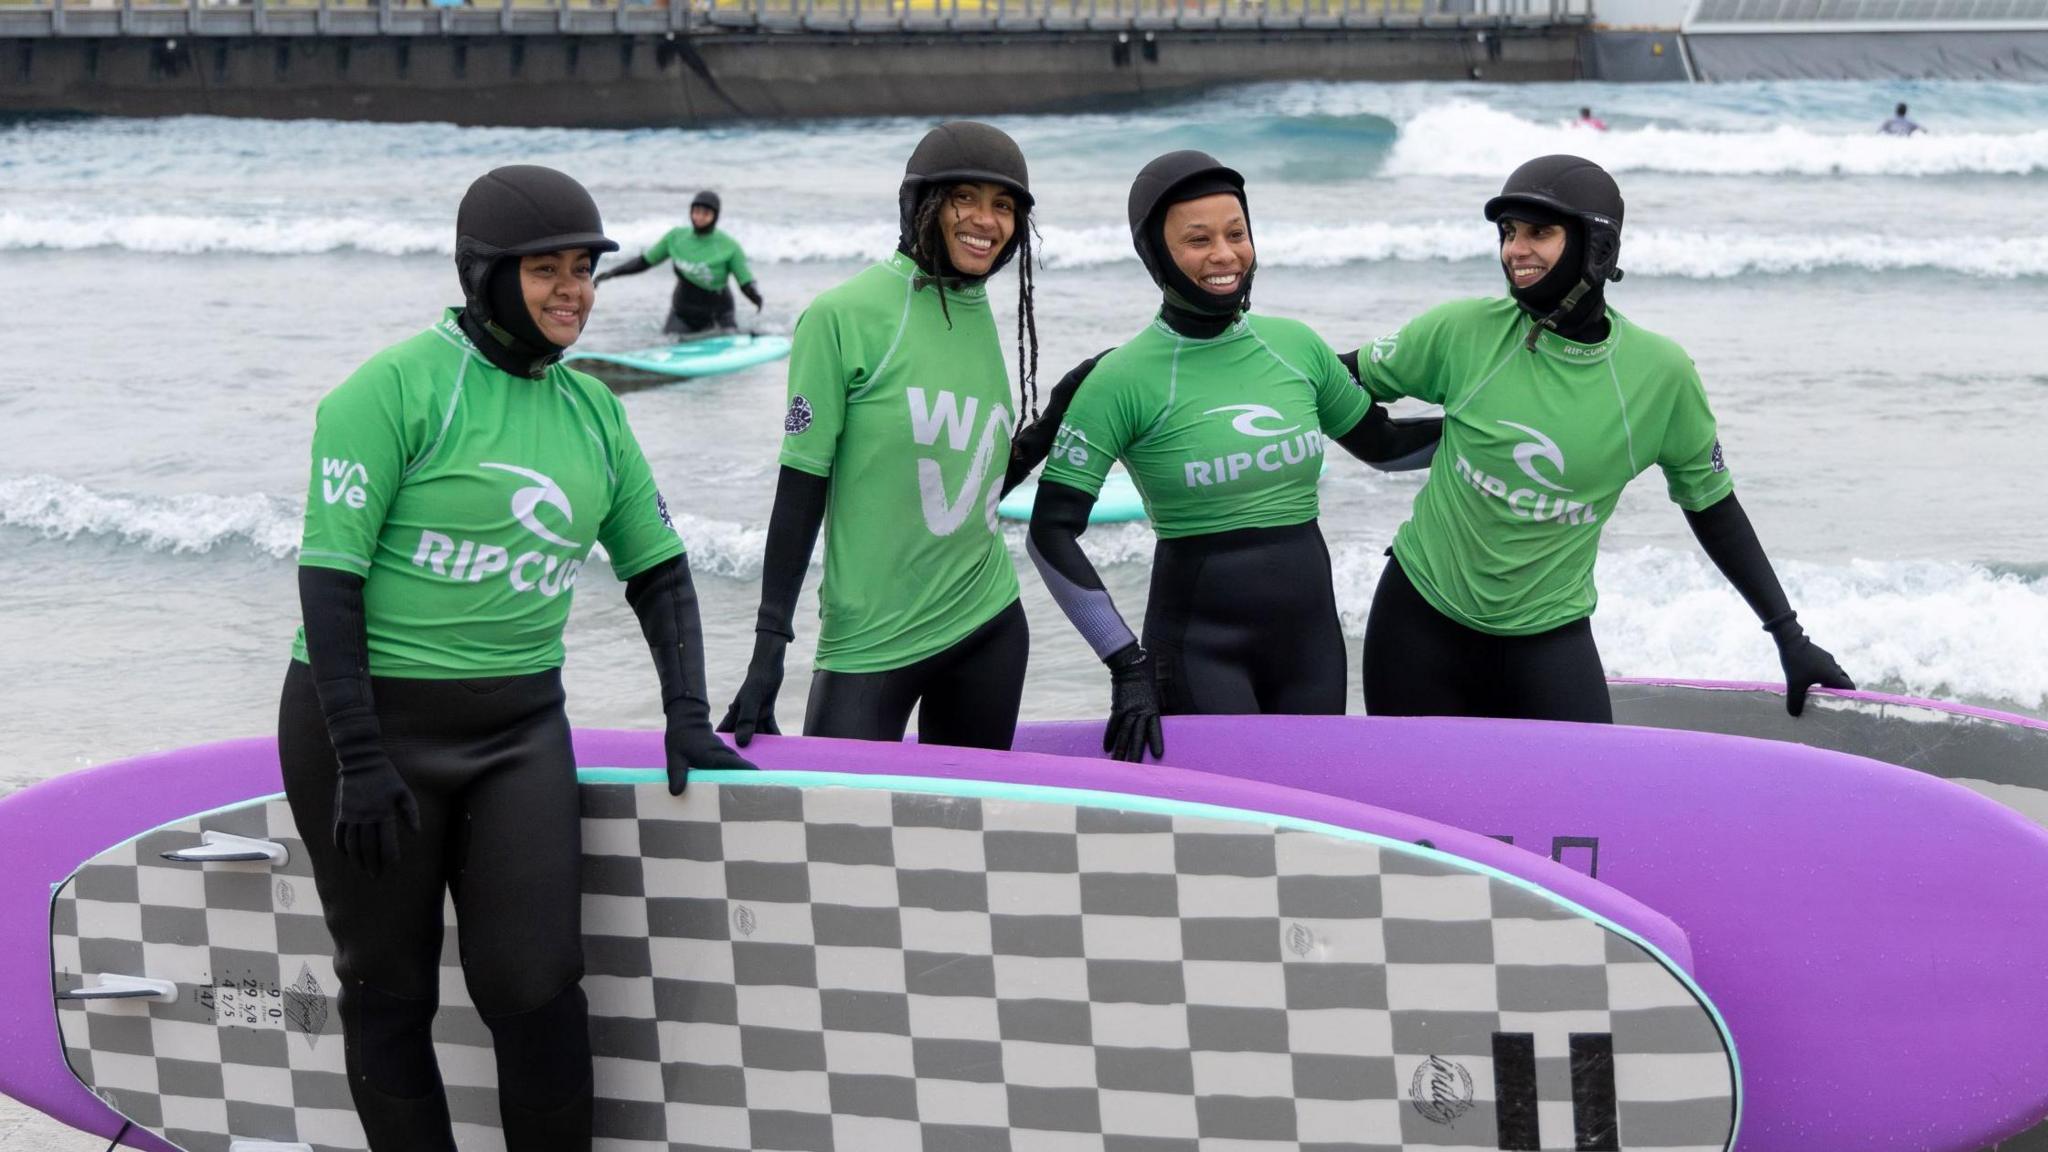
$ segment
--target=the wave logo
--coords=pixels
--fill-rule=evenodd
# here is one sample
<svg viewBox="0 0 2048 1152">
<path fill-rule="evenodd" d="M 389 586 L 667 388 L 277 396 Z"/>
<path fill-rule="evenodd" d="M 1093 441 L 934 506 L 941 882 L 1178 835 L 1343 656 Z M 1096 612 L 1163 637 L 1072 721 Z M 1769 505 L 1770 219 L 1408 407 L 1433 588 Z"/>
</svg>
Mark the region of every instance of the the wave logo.
<svg viewBox="0 0 2048 1152">
<path fill-rule="evenodd" d="M 1511 421 L 1502 420 L 1500 424 L 1518 431 L 1532 438 L 1530 442 L 1519 443 L 1513 450 L 1513 457 L 1518 467 L 1536 484 L 1555 492 L 1570 492 L 1571 489 L 1546 478 L 1535 469 L 1534 462 L 1539 459 L 1548 461 L 1557 476 L 1561 479 L 1565 472 L 1565 459 L 1561 450 L 1552 439 L 1540 431 Z"/>
<path fill-rule="evenodd" d="M 1504 502 L 1513 516 L 1520 519 L 1578 525 L 1594 524 L 1599 520 L 1596 511 L 1585 503 L 1549 493 L 1568 493 L 1573 490 L 1561 484 L 1566 468 L 1564 453 L 1553 440 L 1538 430 L 1510 421 L 1498 421 L 1501 425 L 1511 428 L 1531 438 L 1514 446 L 1512 456 L 1517 467 L 1536 487 L 1514 487 L 1509 480 L 1476 467 L 1462 454 L 1457 457 L 1455 467 L 1456 474 L 1482 494 Z M 1539 460 L 1557 475 L 1555 480 L 1545 476 L 1537 467 Z"/>
<path fill-rule="evenodd" d="M 533 470 L 510 464 L 484 462 L 480 466 L 514 474 L 534 482 L 532 486 L 516 490 L 511 499 L 511 512 L 527 530 L 544 540 L 565 548 L 577 548 L 575 543 L 558 535 L 541 522 L 535 514 L 537 509 L 544 504 L 556 509 L 566 523 L 573 524 L 573 509 L 565 492 L 550 477 Z"/>
<path fill-rule="evenodd" d="M 1234 429 L 1242 435 L 1254 438 L 1273 438 L 1291 434 L 1299 430 L 1299 424 L 1288 424 L 1284 427 L 1261 427 L 1259 421 L 1283 422 L 1287 419 L 1276 410 L 1266 405 L 1247 403 L 1213 408 L 1205 411 L 1205 416 L 1229 412 L 1240 413 L 1231 420 Z"/>
<path fill-rule="evenodd" d="M 1371 344 L 1369 350 L 1369 362 L 1376 364 L 1391 360 L 1397 352 L 1399 333 L 1378 337 Z"/>
<path fill-rule="evenodd" d="M 996 531 L 1000 483 L 988 483 L 999 444 L 1007 457 L 1007 442 L 1015 419 L 1004 404 L 994 403 L 982 422 L 979 440 L 974 444 L 972 461 L 957 494 L 949 494 L 940 461 L 921 457 L 917 462 L 921 504 L 927 527 L 935 536 L 946 537 L 961 529 L 973 507 L 981 506 L 989 531 Z M 923 388 L 906 388 L 913 441 L 923 448 L 937 448 L 942 440 L 953 453 L 966 453 L 973 438 L 980 398 L 968 396 L 964 401 L 948 389 L 930 397 Z M 1000 482 L 1003 470 L 994 468 L 995 479 Z"/>
<path fill-rule="evenodd" d="M 345 459 L 324 457 L 320 460 L 322 497 L 327 505 L 343 504 L 352 509 L 360 510 L 366 506 L 369 475 L 363 463 Z"/>
</svg>

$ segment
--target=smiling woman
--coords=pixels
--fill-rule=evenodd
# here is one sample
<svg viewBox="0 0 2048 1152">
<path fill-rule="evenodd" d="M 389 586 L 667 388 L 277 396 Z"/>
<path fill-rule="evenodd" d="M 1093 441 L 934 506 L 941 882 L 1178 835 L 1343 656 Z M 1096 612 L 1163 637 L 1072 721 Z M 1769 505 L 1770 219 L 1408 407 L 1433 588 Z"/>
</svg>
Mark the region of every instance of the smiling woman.
<svg viewBox="0 0 2048 1152">
<path fill-rule="evenodd" d="M 778 733 L 774 712 L 799 591 L 819 532 L 829 519 L 815 667 L 803 734 L 893 741 L 901 739 L 915 708 L 923 743 L 1007 749 L 1013 740 L 1030 644 L 1016 574 L 997 527 L 998 500 L 1023 474 L 1011 475 L 1011 437 L 1017 421 L 985 282 L 1014 258 L 1019 267 L 1019 403 L 1035 393 L 1036 331 L 1032 299 L 1029 177 L 1022 151 L 1008 135 L 986 124 L 955 120 L 932 129 L 914 149 L 898 191 L 898 251 L 812 301 L 794 330 L 778 484 L 767 536 L 755 646 L 747 677 L 722 724 L 744 748 L 755 732 Z"/>
<path fill-rule="evenodd" d="M 444 899 L 453 894 L 466 981 L 495 1043 L 508 1152 L 576 1152 L 591 1146 L 592 1077 L 580 947 L 580 819 L 560 669 L 571 590 L 594 544 L 602 542 L 643 626 L 661 682 L 670 790 L 680 793 L 691 767 L 749 767 L 711 734 L 696 601 L 682 545 L 618 400 L 600 383 L 559 363 L 589 317 L 595 254 L 613 251 L 593 200 L 577 181 L 548 168 L 498 168 L 472 184 L 457 215 L 457 268 L 466 300 L 433 327 L 374 356 L 319 404 L 299 575 L 303 621 L 280 701 L 278 745 L 287 798 L 304 838 L 332 938 L 350 1090 L 372 1152 L 454 1152 L 448 1107 L 432 1047 Z"/>
<path fill-rule="evenodd" d="M 581 334 L 594 302 L 592 279 L 594 256 L 589 248 L 575 248 L 520 257 L 519 274 L 525 306 L 544 339 L 553 346 L 564 349 L 574 344 Z"/>
<path fill-rule="evenodd" d="M 1327 550 L 1316 521 L 1326 439 L 1378 467 L 1416 466 L 1437 439 L 1435 421 L 1399 426 L 1361 390 L 1331 348 L 1303 324 L 1248 313 L 1256 257 L 1244 177 L 1202 152 L 1184 151 L 1161 156 L 1141 170 L 1130 192 L 1128 216 L 1134 246 L 1163 294 L 1158 320 L 1138 336 L 1062 381 L 1050 408 L 1064 415 L 1032 516 L 1028 548 L 1054 598 L 1112 672 L 1112 709 L 1103 748 L 1128 761 L 1163 753 L 1160 714 L 1342 713 L 1347 672 Z M 1142 644 L 1123 621 L 1078 542 L 1114 461 L 1121 459 L 1136 482 L 1158 536 Z"/>
</svg>

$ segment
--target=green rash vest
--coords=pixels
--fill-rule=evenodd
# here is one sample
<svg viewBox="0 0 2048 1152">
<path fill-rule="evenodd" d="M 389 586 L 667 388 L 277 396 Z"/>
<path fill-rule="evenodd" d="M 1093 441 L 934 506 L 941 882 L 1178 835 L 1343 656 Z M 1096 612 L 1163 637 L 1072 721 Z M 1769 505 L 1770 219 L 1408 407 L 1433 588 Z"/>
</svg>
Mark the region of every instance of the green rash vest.
<svg viewBox="0 0 2048 1152">
<path fill-rule="evenodd" d="M 729 276 L 742 286 L 754 280 L 742 248 L 728 234 L 714 228 L 709 234 L 700 235 L 689 227 L 677 227 L 670 230 L 642 255 L 649 266 L 671 259 L 679 277 L 708 292 L 724 291 Z"/>
<path fill-rule="evenodd" d="M 814 299 L 794 331 L 780 464 L 830 479 L 816 667 L 835 672 L 868 673 L 903 667 L 954 645 L 1018 598 L 1019 586 L 996 517 L 1015 421 L 1000 341 L 984 287 L 947 288 L 943 315 L 938 290 L 899 252 Z"/>
<path fill-rule="evenodd" d="M 1602 344 L 1577 344 L 1546 330 L 1531 353 L 1524 344 L 1531 320 L 1511 298 L 1462 300 L 1433 309 L 1371 345 L 1360 358 L 1363 383 L 1380 400 L 1408 396 L 1444 406 L 1444 435 L 1409 519 L 1397 531 L 1392 551 L 1417 590 L 1436 610 L 1473 629 L 1505 637 L 1540 633 L 1588 616 L 1597 605 L 1594 572 L 1599 538 L 1626 485 L 1654 463 L 1663 469 L 1670 498 L 1689 512 L 1705 509 L 1733 491 L 1712 415 L 1696 368 L 1681 347 L 1609 310 L 1610 335 Z"/>
<path fill-rule="evenodd" d="M 1350 432 L 1372 404 L 1328 345 L 1305 325 L 1286 319 L 1247 315 L 1217 337 L 1204 340 L 1181 335 L 1160 320 L 1100 360 L 1076 394 L 1055 439 L 1044 479 L 1098 495 L 1113 460 L 1124 460 L 1159 537 L 1168 539 L 1256 527 L 1303 524 L 1319 515 L 1318 483 L 1327 440 Z"/>
<path fill-rule="evenodd" d="M 468 340 L 451 309 L 435 327 L 377 354 L 323 399 L 318 408 L 300 563 L 363 575 L 369 670 L 378 675 L 423 679 L 526 674 L 560 666 L 572 589 L 595 541 L 603 544 L 620 579 L 627 579 L 684 551 L 619 401 L 600 381 L 556 363 L 541 380 L 512 376 L 489 363 Z M 294 643 L 294 658 L 307 659 L 303 628 Z"/>
</svg>

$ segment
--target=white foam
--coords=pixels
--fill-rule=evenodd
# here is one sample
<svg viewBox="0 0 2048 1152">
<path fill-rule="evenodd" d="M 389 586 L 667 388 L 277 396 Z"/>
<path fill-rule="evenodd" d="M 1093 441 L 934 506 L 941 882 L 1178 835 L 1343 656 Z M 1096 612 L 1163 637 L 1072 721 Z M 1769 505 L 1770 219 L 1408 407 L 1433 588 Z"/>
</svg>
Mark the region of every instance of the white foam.
<svg viewBox="0 0 2048 1152">
<path fill-rule="evenodd" d="M 200 494 L 159 497 L 98 493 L 86 487 L 44 475 L 0 478 L 0 526 L 26 529 L 54 539 L 71 539 L 81 536 L 109 536 L 152 552 L 205 553 L 225 545 L 244 544 L 262 554 L 281 559 L 296 555 L 301 532 L 302 504 L 265 495 L 220 496 Z"/>
<path fill-rule="evenodd" d="M 1498 178 L 1532 156 L 1560 152 L 1584 156 L 1615 172 L 1642 171 L 1733 176 L 1783 175 L 1928 177 L 1960 174 L 2027 175 L 2048 172 L 2048 132 L 1926 134 L 1908 138 L 1881 136 L 1873 124 L 1854 132 L 1830 133 L 1789 125 L 1762 131 L 1706 131 L 1652 127 L 1604 132 L 1583 130 L 1563 121 L 1534 121 L 1463 99 L 1424 109 L 1403 124 L 1382 175 Z"/>
<path fill-rule="evenodd" d="M 196 494 L 163 497 L 101 492 L 44 474 L 0 478 L 0 526 L 28 530 L 50 539 L 108 537 L 153 552 L 206 553 L 240 544 L 268 557 L 283 560 L 297 557 L 303 524 L 304 500 L 261 494 L 227 496 Z M 694 571 L 736 579 L 759 578 L 766 529 L 682 513 L 676 517 L 677 529 L 688 547 Z"/>
<path fill-rule="evenodd" d="M 1809 636 L 1833 653 L 1860 686 L 1935 698 L 2007 702 L 2038 711 L 2048 705 L 2048 581 L 1992 572 L 1980 565 L 1940 561 L 1855 561 L 1841 567 L 1782 560 L 1776 568 Z M 1696 553 L 1648 547 L 1603 552 L 1595 575 L 1601 595 L 1593 626 L 1609 674 L 1769 681 L 1783 677 L 1774 645 L 1726 580 Z M 1351 544 L 1334 549 L 1333 564 L 1339 608 L 1347 633 L 1362 634 L 1382 566 L 1384 543 Z"/>
</svg>

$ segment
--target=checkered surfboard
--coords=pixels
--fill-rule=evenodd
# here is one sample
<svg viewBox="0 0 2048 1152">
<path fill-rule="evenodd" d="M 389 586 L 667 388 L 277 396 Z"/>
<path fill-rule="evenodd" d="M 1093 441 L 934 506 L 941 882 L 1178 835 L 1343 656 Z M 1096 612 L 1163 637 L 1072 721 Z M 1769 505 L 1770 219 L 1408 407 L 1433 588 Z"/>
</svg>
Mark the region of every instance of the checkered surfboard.
<svg viewBox="0 0 2048 1152">
<path fill-rule="evenodd" d="M 1365 832 L 1144 798 L 944 781 L 765 773 L 744 783 L 700 781 L 679 801 L 657 783 L 587 783 L 582 787 L 586 977 L 596 1063 L 598 1151 L 1251 1152 L 1477 1152 L 1498 1149 L 1725 1150 L 1735 1137 L 1738 1072 L 1725 1028 L 1697 988 L 1645 944 L 1520 880 Z M 52 974 L 57 993 L 115 974 L 176 981 L 176 1002 L 57 1000 L 60 1030 L 71 1070 L 126 1117 L 191 1152 L 227 1152 L 238 1139 L 337 1152 L 366 1148 L 346 1090 L 330 942 L 289 807 L 277 796 L 168 825 L 93 858 L 56 891 L 52 917 Z M 462 1148 L 501 1150 L 489 1034 L 466 995 L 450 927 L 435 1040 Z M 291 853 L 284 865 L 169 863 L 159 854 L 192 846 L 207 829 L 280 843 Z"/>
</svg>

